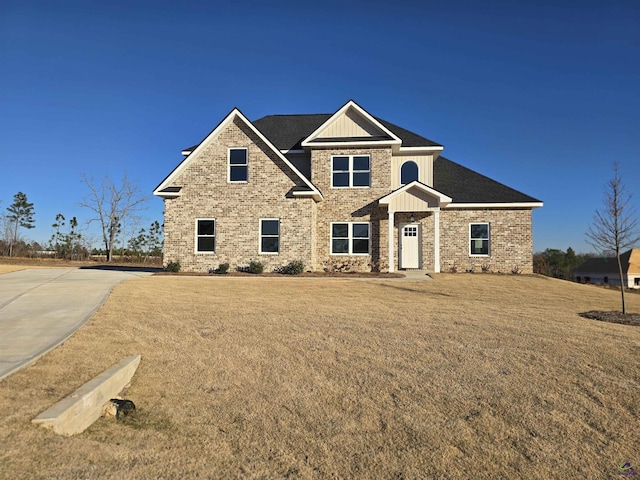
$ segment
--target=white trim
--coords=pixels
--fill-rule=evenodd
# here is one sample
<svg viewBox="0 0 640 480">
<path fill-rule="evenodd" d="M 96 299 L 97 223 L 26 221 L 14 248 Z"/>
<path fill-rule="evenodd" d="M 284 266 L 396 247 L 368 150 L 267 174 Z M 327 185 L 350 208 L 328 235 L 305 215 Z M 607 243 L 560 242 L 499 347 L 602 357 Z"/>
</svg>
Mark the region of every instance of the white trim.
<svg viewBox="0 0 640 480">
<path fill-rule="evenodd" d="M 211 255 L 216 253 L 217 241 L 216 235 L 217 229 L 217 220 L 214 218 L 204 217 L 206 218 L 195 218 L 194 245 L 194 254 L 199 255 Z M 214 221 L 214 231 L 213 235 L 198 235 L 198 221 Z M 198 251 L 198 240 L 200 237 L 205 238 L 214 238 L 214 247 L 213 251 Z"/>
<path fill-rule="evenodd" d="M 214 138 L 236 117 L 240 118 L 261 140 L 265 142 L 270 149 L 290 168 L 309 188 L 312 192 L 301 192 L 300 195 L 306 193 L 312 196 L 313 199 L 318 202 L 323 199 L 322 194 L 271 142 L 235 107 L 206 138 L 168 175 L 154 191 L 153 194 L 161 197 L 166 196 L 160 190 L 170 186 L 175 179 L 186 167 L 194 156 L 202 151 L 212 138 Z"/>
<path fill-rule="evenodd" d="M 396 145 L 399 143 L 396 141 L 388 141 L 385 140 L 381 141 L 355 141 L 333 142 L 327 142 L 313 143 L 305 145 L 307 147 L 311 147 L 316 149 L 320 148 L 329 147 L 341 147 L 339 148 L 347 147 L 376 146 L 381 146 Z"/>
<path fill-rule="evenodd" d="M 227 147 L 227 183 L 241 184 L 249 182 L 249 151 L 248 147 L 237 146 L 239 147 Z M 233 166 L 239 167 L 246 166 L 246 180 L 241 180 L 231 181 L 231 171 L 232 165 L 230 159 L 232 149 L 233 150 L 245 150 L 245 165 L 237 164 Z"/>
<path fill-rule="evenodd" d="M 429 152 L 440 151 L 441 151 L 445 148 L 442 146 L 426 146 L 410 147 L 406 147 L 402 146 L 398 149 L 400 154 L 405 153 L 417 153 L 425 151 Z"/>
<path fill-rule="evenodd" d="M 306 138 L 301 143 L 301 147 L 308 147 L 312 146 L 316 147 L 329 146 L 343 146 L 347 144 L 356 146 L 361 145 L 374 145 L 395 144 L 399 145 L 403 142 L 397 136 L 385 127 L 361 107 L 352 100 L 350 100 L 335 113 Z M 349 108 L 352 108 L 362 115 L 368 121 L 386 134 L 392 138 L 388 141 L 352 142 L 341 142 L 335 143 L 333 142 L 317 144 L 309 144 L 315 139 L 317 135 L 331 124 L 340 116 L 346 113 Z"/>
<path fill-rule="evenodd" d="M 331 189 L 365 189 L 371 188 L 371 169 L 372 163 L 370 154 L 343 155 L 337 154 L 335 155 L 331 155 Z M 349 176 L 349 185 L 345 186 L 336 186 L 333 184 L 334 172 L 334 157 L 344 157 L 348 158 L 348 168 L 347 172 Z M 354 157 L 367 157 L 368 161 L 369 185 L 361 185 L 353 186 L 353 177 L 355 173 L 363 173 L 367 171 L 363 170 L 354 170 Z M 341 170 L 337 173 L 346 173 Z"/>
<path fill-rule="evenodd" d="M 181 153 L 182 155 L 187 156 L 192 153 L 192 150 L 182 150 Z"/>
<path fill-rule="evenodd" d="M 441 269 L 440 260 L 440 211 L 439 209 L 434 212 L 434 273 L 440 273 Z"/>
<path fill-rule="evenodd" d="M 330 222 L 329 251 L 331 256 L 371 256 L 371 222 L 365 221 L 360 222 L 356 221 L 338 221 L 334 222 Z M 348 239 L 348 253 L 333 253 L 333 224 L 348 224 L 348 237 L 338 237 L 338 239 Z M 368 237 L 366 237 L 368 241 L 368 249 L 367 253 L 353 253 L 353 240 L 357 238 L 365 238 L 363 237 L 353 237 L 353 224 L 366 224 L 368 227 Z"/>
<path fill-rule="evenodd" d="M 491 227 L 489 222 L 469 222 L 468 239 L 468 247 L 469 257 L 491 257 Z M 487 225 L 487 246 L 488 254 L 474 254 L 473 255 L 471 245 L 474 237 L 471 237 L 471 233 L 472 225 Z M 479 239 L 484 241 L 484 238 L 476 238 L 476 240 Z"/>
<path fill-rule="evenodd" d="M 393 273 L 395 271 L 394 252 L 394 231 L 395 211 L 389 209 L 388 216 L 388 252 L 389 273 Z"/>
<path fill-rule="evenodd" d="M 415 187 L 432 196 L 438 198 L 440 207 L 447 206 L 452 200 L 451 198 L 444 194 L 428 186 L 423 184 L 418 181 L 414 181 L 401 187 L 394 191 L 379 199 L 379 205 L 389 205 L 391 200 L 395 197 L 405 192 L 411 188 Z"/>
<path fill-rule="evenodd" d="M 258 249 L 258 253 L 261 255 L 279 255 L 281 247 L 281 218 L 259 218 L 259 236 L 258 240 L 259 242 Z M 263 235 L 262 230 L 262 221 L 278 221 L 278 236 L 277 234 L 278 241 L 278 252 L 262 252 L 262 240 L 263 236 L 273 239 L 274 235 Z"/>
<path fill-rule="evenodd" d="M 285 150 L 280 150 L 280 153 L 285 154 L 304 154 L 306 150 L 302 149 L 292 149 L 288 150 L 284 149 Z"/>
<path fill-rule="evenodd" d="M 451 203 L 445 207 L 448 208 L 533 208 L 538 208 L 543 206 L 543 202 L 515 202 L 513 203 Z"/>
</svg>

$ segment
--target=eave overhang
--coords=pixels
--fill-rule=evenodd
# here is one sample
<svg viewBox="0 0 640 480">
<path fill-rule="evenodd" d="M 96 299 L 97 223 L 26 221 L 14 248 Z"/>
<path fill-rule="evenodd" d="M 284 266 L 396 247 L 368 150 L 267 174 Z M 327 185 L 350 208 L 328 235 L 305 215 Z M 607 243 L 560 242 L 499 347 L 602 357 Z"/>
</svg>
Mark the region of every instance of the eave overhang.
<svg viewBox="0 0 640 480">
<path fill-rule="evenodd" d="M 441 209 L 452 203 L 452 199 L 446 195 L 418 181 L 414 181 L 399 188 L 378 200 L 379 205 L 389 206 L 393 199 L 412 189 L 417 189 L 428 195 L 438 199 L 438 205 Z"/>
<path fill-rule="evenodd" d="M 323 197 L 319 190 L 273 145 L 271 141 L 262 134 L 242 113 L 239 109 L 235 108 L 192 150 L 187 148 L 182 152 L 189 152 L 187 156 L 160 184 L 153 192 L 154 195 L 166 198 L 174 198 L 180 195 L 178 190 L 178 193 L 167 191 L 168 188 L 182 188 L 177 186 L 171 185 L 175 179 L 198 153 L 203 150 L 210 139 L 214 138 L 231 122 L 237 117 L 243 122 L 275 153 L 302 181 L 309 190 L 298 191 L 294 191 L 292 195 L 301 197 L 310 196 L 317 202 L 322 201 Z"/>
</svg>

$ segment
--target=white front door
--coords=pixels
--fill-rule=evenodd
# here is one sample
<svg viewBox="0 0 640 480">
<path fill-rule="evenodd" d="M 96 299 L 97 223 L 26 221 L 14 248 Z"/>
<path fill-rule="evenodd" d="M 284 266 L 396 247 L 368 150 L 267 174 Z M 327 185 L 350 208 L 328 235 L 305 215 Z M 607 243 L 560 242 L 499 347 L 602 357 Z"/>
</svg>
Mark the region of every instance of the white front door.
<svg viewBox="0 0 640 480">
<path fill-rule="evenodd" d="M 400 262 L 399 268 L 404 269 L 416 269 L 420 268 L 420 225 L 416 223 L 414 224 L 409 224 L 401 225 L 400 232 L 400 240 L 399 244 Z"/>
</svg>

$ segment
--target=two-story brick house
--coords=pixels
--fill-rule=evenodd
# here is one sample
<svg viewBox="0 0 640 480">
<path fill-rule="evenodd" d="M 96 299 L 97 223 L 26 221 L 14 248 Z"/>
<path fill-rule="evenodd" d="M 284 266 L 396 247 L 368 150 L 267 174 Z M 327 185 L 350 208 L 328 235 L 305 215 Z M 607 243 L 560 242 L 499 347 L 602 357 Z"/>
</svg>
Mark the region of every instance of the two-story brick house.
<svg viewBox="0 0 640 480">
<path fill-rule="evenodd" d="M 269 270 L 301 259 L 310 270 L 394 271 L 400 269 L 447 270 L 455 265 L 460 270 L 488 268 L 493 271 L 532 270 L 532 210 L 543 203 L 442 157 L 443 146 L 369 114 L 352 100 L 333 114 L 273 115 L 251 122 L 235 108 L 197 145 L 181 152 L 186 156 L 153 192 L 165 200 L 165 262 L 179 261 L 185 271 L 206 271 L 228 262 L 232 268 L 247 266 L 251 260 L 260 260 Z"/>
</svg>

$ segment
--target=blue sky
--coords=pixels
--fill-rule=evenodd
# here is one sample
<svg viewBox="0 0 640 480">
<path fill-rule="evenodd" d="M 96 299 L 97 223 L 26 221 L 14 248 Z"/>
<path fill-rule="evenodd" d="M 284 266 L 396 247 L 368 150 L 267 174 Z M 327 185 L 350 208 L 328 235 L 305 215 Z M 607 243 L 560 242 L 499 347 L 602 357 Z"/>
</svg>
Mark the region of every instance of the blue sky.
<svg viewBox="0 0 640 480">
<path fill-rule="evenodd" d="M 391 2 L 363 1 L 310 3 L 297 1 L 95 2 L 0 1 L 0 209 L 5 210 L 20 190 L 35 204 L 36 229 L 22 232 L 27 238 L 45 242 L 51 237 L 56 213 L 86 221 L 91 216 L 77 204 L 87 192 L 80 180 L 82 174 L 120 179 L 125 172 L 148 195 L 181 160 L 180 149 L 198 143 L 235 105 L 251 120 L 275 113 L 332 113 L 352 98 L 370 113 L 445 145 L 444 156 L 541 200 L 545 207 L 534 211 L 534 250 L 571 247 L 578 252 L 592 251 L 584 237 L 616 160 L 640 216 L 640 1 L 453 1 Z M 150 198 L 140 226 L 162 219 L 162 200 Z"/>
</svg>

